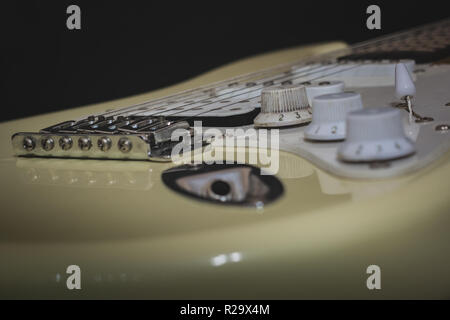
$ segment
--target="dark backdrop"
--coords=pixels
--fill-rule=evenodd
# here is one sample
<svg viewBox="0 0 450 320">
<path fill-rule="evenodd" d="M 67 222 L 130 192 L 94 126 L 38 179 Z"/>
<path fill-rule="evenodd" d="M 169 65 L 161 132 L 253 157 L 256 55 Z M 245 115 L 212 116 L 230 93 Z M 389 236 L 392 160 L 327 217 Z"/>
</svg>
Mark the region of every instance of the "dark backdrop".
<svg viewBox="0 0 450 320">
<path fill-rule="evenodd" d="M 0 33 L 1 121 L 108 100 L 149 91 L 185 80 L 220 65 L 251 55 L 292 46 L 331 40 L 343 40 L 352 43 L 406 28 L 448 17 L 445 1 L 320 1 L 308 0 L 263 2 L 243 1 L 236 2 L 211 0 L 207 2 L 179 1 L 97 1 L 93 0 L 25 1 L 0 2 Z M 378 4 L 382 11 L 382 31 L 370 31 L 365 28 L 366 9 L 369 4 Z M 66 7 L 71 4 L 80 5 L 82 13 L 82 30 L 70 32 L 66 27 Z"/>
</svg>

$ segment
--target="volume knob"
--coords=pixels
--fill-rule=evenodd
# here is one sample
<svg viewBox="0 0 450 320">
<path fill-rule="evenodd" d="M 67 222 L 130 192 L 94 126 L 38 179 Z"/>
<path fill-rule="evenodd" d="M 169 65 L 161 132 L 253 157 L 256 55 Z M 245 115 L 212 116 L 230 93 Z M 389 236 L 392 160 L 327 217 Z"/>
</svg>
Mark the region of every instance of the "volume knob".
<svg viewBox="0 0 450 320">
<path fill-rule="evenodd" d="M 313 99 L 313 108 L 312 121 L 305 131 L 305 138 L 312 140 L 321 140 L 325 141 L 336 140 L 341 140 L 345 138 L 346 132 L 346 125 L 345 120 L 348 113 L 352 111 L 358 110 L 363 108 L 362 102 L 360 94 L 353 92 L 344 92 L 340 93 L 329 94 L 318 96 Z"/>
<path fill-rule="evenodd" d="M 281 85 L 283 86 L 268 87 L 263 89 L 261 95 L 261 113 L 253 120 L 256 127 L 279 127 L 295 125 L 311 121 L 311 114 L 306 93 L 305 86 L 301 85 Z"/>
<path fill-rule="evenodd" d="M 338 148 L 338 157 L 344 161 L 359 162 L 364 162 L 389 160 L 398 158 L 413 154 L 415 151 L 414 143 L 406 137 L 402 119 L 402 113 L 400 110 L 387 107 L 369 108 L 349 113 L 347 117 L 347 134 L 346 141 Z"/>
<path fill-rule="evenodd" d="M 320 81 L 318 82 L 307 82 L 305 85 L 309 103 L 311 107 L 313 102 L 314 97 L 327 94 L 343 92 L 344 90 L 344 82 L 340 81 Z"/>
</svg>

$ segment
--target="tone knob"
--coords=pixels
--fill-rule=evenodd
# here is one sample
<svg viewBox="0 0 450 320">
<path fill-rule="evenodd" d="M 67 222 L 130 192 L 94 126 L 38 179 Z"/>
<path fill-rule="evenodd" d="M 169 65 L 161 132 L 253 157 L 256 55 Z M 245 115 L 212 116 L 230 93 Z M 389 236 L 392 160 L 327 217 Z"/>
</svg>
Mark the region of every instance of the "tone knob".
<svg viewBox="0 0 450 320">
<path fill-rule="evenodd" d="M 305 136 L 307 139 L 314 140 L 328 141 L 333 140 L 341 140 L 345 138 L 346 132 L 346 125 L 345 120 L 348 113 L 352 111 L 358 110 L 363 108 L 362 102 L 360 94 L 353 92 L 343 92 L 318 96 L 314 98 L 312 108 L 313 112 L 312 117 L 312 121 L 305 130 Z"/>
<path fill-rule="evenodd" d="M 365 162 L 389 160 L 403 157 L 415 153 L 415 148 L 413 142 L 406 137 L 402 119 L 403 114 L 400 110 L 387 107 L 369 108 L 349 113 L 347 116 L 346 130 L 347 128 L 346 141 L 338 148 L 338 157 L 344 161 L 357 162 Z"/>
<path fill-rule="evenodd" d="M 268 87 L 263 89 L 261 95 L 261 113 L 253 120 L 256 127 L 279 127 L 295 125 L 311 121 L 311 114 L 305 88 L 303 85 L 281 85 L 283 86 Z"/>
<path fill-rule="evenodd" d="M 343 92 L 344 90 L 344 82 L 340 81 L 320 81 L 316 82 L 307 82 L 305 83 L 306 91 L 310 107 L 311 105 L 312 107 L 313 99 L 314 97 L 327 94 Z"/>
</svg>

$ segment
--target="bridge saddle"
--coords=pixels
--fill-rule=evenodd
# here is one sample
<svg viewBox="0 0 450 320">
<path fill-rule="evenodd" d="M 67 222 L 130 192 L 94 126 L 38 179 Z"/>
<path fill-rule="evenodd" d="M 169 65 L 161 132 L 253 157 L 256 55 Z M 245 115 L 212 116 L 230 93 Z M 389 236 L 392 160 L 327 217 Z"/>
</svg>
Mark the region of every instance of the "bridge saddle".
<svg viewBox="0 0 450 320">
<path fill-rule="evenodd" d="M 171 141 L 172 133 L 178 129 L 190 130 L 189 122 L 185 121 L 175 121 L 169 120 L 164 117 L 144 116 L 125 116 L 107 117 L 101 116 L 90 116 L 77 121 L 73 120 L 63 122 L 43 129 L 36 133 L 30 132 L 20 132 L 12 135 L 12 143 L 15 154 L 21 156 L 61 157 L 68 158 L 130 159 L 141 160 L 145 159 L 157 161 L 170 161 L 172 147 L 179 141 Z"/>
</svg>

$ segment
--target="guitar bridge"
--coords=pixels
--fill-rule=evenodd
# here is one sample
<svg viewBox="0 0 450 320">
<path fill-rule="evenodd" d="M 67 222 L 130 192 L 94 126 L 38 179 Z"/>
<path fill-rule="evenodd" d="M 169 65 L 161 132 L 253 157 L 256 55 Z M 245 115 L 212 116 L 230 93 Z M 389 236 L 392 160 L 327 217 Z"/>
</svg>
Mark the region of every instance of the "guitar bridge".
<svg viewBox="0 0 450 320">
<path fill-rule="evenodd" d="M 185 121 L 170 121 L 163 117 L 143 116 L 131 116 L 127 117 L 121 116 L 114 117 L 90 116 L 84 119 L 76 121 L 66 121 L 41 130 L 37 133 L 29 132 L 20 132 L 12 135 L 12 144 L 15 154 L 19 156 L 26 156 L 70 158 L 119 159 L 170 161 L 172 148 L 179 141 L 171 141 L 172 133 L 178 129 L 190 130 L 189 122 Z"/>
</svg>

